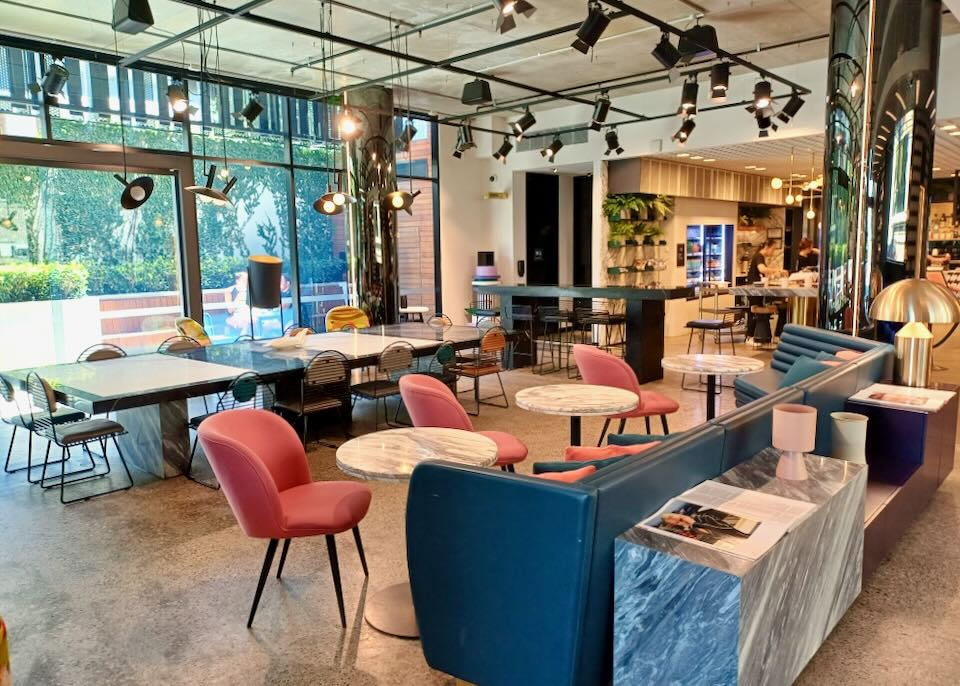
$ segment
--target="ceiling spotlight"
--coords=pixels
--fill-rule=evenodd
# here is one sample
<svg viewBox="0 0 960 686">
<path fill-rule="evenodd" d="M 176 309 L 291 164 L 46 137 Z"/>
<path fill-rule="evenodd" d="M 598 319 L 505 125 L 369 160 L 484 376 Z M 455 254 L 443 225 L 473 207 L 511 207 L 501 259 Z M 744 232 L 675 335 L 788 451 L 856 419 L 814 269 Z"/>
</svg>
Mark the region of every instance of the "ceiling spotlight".
<svg viewBox="0 0 960 686">
<path fill-rule="evenodd" d="M 692 115 L 696 114 L 699 85 L 694 74 L 684 82 L 682 89 L 682 94 L 680 110 L 680 114 L 687 115 Z"/>
<path fill-rule="evenodd" d="M 789 123 L 790 120 L 795 117 L 805 102 L 798 93 L 794 92 L 789 99 L 781 111 L 776 117 L 785 123 Z"/>
<path fill-rule="evenodd" d="M 113 15 L 112 28 L 116 31 L 131 34 L 137 34 L 152 26 L 154 21 L 148 0 L 115 0 Z"/>
<path fill-rule="evenodd" d="M 509 124 L 516 137 L 520 141 L 525 133 L 536 124 L 536 117 L 530 112 L 529 107 L 522 116 L 516 121 Z"/>
<path fill-rule="evenodd" d="M 59 56 L 52 56 L 53 60 L 47 68 L 41 81 L 30 85 L 30 90 L 35 94 L 42 92 L 46 97 L 53 100 L 57 100 L 64 87 L 67 85 L 70 73 L 63 64 L 63 58 Z"/>
<path fill-rule="evenodd" d="M 387 194 L 386 199 L 391 209 L 397 211 L 402 210 L 412 215 L 411 207 L 415 199 L 422 191 L 418 190 L 412 193 L 405 191 L 397 190 Z"/>
<path fill-rule="evenodd" d="M 771 105 L 772 99 L 772 87 L 770 81 L 762 80 L 755 83 L 753 94 L 754 96 L 754 107 L 758 110 L 762 110 L 767 108 Z"/>
<path fill-rule="evenodd" d="M 683 145 L 689 138 L 696 126 L 695 120 L 691 118 L 687 118 L 683 122 L 677 132 L 672 136 L 672 140 L 679 145 Z"/>
<path fill-rule="evenodd" d="M 233 113 L 233 117 L 237 119 L 242 119 L 246 120 L 248 124 L 252 124 L 263 111 L 264 109 L 259 100 L 259 93 L 253 92 L 246 104 L 240 112 Z"/>
<path fill-rule="evenodd" d="M 516 15 L 520 14 L 528 18 L 537 11 L 534 6 L 525 0 L 492 0 L 492 4 L 498 12 L 498 16 L 496 22 L 496 28 L 498 32 L 502 34 L 511 30 L 516 27 Z"/>
<path fill-rule="evenodd" d="M 678 49 L 684 63 L 688 63 L 694 59 L 714 56 L 719 50 L 718 40 L 715 28 L 711 26 L 698 24 L 684 32 L 679 39 Z"/>
<path fill-rule="evenodd" d="M 771 180 L 771 188 L 775 190 L 780 190 L 783 186 L 783 180 L 778 177 L 773 177 Z"/>
<path fill-rule="evenodd" d="M 586 55 L 590 49 L 594 47 L 611 21 L 610 17 L 604 12 L 599 2 L 592 0 L 588 4 L 588 15 L 577 31 L 576 38 L 571 47 Z"/>
<path fill-rule="evenodd" d="M 113 176 L 125 187 L 121 197 L 121 205 L 123 209 L 130 210 L 138 208 L 146 202 L 151 196 L 154 189 L 154 182 L 152 178 L 147 176 L 138 177 L 129 182 L 118 173 Z"/>
<path fill-rule="evenodd" d="M 504 136 L 503 142 L 498 150 L 493 155 L 494 159 L 506 164 L 506 159 L 508 155 L 513 148 L 508 136 Z"/>
<path fill-rule="evenodd" d="M 395 144 L 398 150 L 404 152 L 409 151 L 410 146 L 417 132 L 416 128 L 410 120 L 408 119 L 407 123 L 396 136 Z"/>
<path fill-rule="evenodd" d="M 186 187 L 185 190 L 192 193 L 200 200 L 212 203 L 219 206 L 224 206 L 232 204 L 228 196 L 229 193 L 237 181 L 235 176 L 227 182 L 222 191 L 213 188 L 213 184 L 216 177 L 216 165 L 211 164 L 207 174 L 205 184 L 201 186 L 195 185 Z"/>
<path fill-rule="evenodd" d="M 729 85 L 730 69 L 730 63 L 722 62 L 713 66 L 710 73 L 711 85 L 711 99 L 715 102 L 725 102 L 727 98 L 727 93 Z"/>
<path fill-rule="evenodd" d="M 614 153 L 621 156 L 624 151 L 619 142 L 617 130 L 611 127 L 605 135 L 605 140 L 607 145 L 607 149 L 604 153 L 604 155 L 608 156 Z"/>
<path fill-rule="evenodd" d="M 664 68 L 669 70 L 674 68 L 681 58 L 681 53 L 671 43 L 667 32 L 663 32 L 660 40 L 653 50 L 652 55 Z"/>
<path fill-rule="evenodd" d="M 16 211 L 12 211 L 6 216 L 0 218 L 0 228 L 13 231 L 17 231 L 19 227 L 15 224 L 14 218 L 16 214 Z"/>
<path fill-rule="evenodd" d="M 541 156 L 546 158 L 552 162 L 555 158 L 557 154 L 564 145 L 559 136 L 555 136 L 550 145 L 540 151 Z"/>
<path fill-rule="evenodd" d="M 758 129 L 758 137 L 765 138 L 769 136 L 770 130 L 776 131 L 777 127 L 773 122 L 769 108 L 759 109 L 755 112 L 755 117 Z"/>
<path fill-rule="evenodd" d="M 358 117 L 351 112 L 350 108 L 345 108 L 338 119 L 338 125 L 340 138 L 348 141 L 359 137 L 363 132 L 362 124 Z"/>
<path fill-rule="evenodd" d="M 603 90 L 595 102 L 590 128 L 596 131 L 601 130 L 603 124 L 606 120 L 611 106 L 611 102 L 608 93 Z"/>
<path fill-rule="evenodd" d="M 179 81 L 174 81 L 169 84 L 167 88 L 167 97 L 172 110 L 176 113 L 182 113 L 186 111 L 189 105 L 186 89 L 183 83 Z"/>
<path fill-rule="evenodd" d="M 459 126 L 458 130 L 457 141 L 453 155 L 456 158 L 460 159 L 465 151 L 476 148 L 477 146 L 473 138 L 472 129 L 469 124 L 464 123 Z"/>
<path fill-rule="evenodd" d="M 487 81 L 480 79 L 477 79 L 464 85 L 461 98 L 461 103 L 465 105 L 481 105 L 491 103 L 493 99 L 490 85 Z"/>
</svg>

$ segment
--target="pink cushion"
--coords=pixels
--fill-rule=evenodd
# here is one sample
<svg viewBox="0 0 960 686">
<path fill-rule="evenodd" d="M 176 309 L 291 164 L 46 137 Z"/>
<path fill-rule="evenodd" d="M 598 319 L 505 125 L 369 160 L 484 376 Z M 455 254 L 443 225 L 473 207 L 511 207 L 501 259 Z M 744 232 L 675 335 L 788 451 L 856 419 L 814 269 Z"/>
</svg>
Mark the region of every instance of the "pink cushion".
<svg viewBox="0 0 960 686">
<path fill-rule="evenodd" d="M 625 446 L 587 447 L 573 446 L 567 447 L 564 452 L 564 461 L 584 461 L 599 460 L 638 454 L 659 445 L 661 441 L 654 441 L 654 442 Z"/>
<path fill-rule="evenodd" d="M 834 353 L 834 356 L 842 360 L 853 360 L 857 358 L 863 354 L 863 353 L 851 350 L 840 350 Z"/>
<path fill-rule="evenodd" d="M 640 402 L 638 408 L 630 411 L 612 416 L 616 418 L 631 418 L 653 416 L 669 414 L 673 413 L 679 410 L 679 406 L 678 402 L 669 397 L 659 393 L 651 391 L 640 391 Z"/>
<path fill-rule="evenodd" d="M 522 461 L 528 456 L 528 449 L 526 445 L 513 435 L 505 432 L 497 431 L 479 431 L 478 434 L 485 436 L 494 441 L 497 445 L 498 456 L 495 465 L 498 466 L 508 464 L 514 464 Z"/>
<path fill-rule="evenodd" d="M 534 475 L 536 478 L 571 483 L 578 481 L 596 472 L 596 467 L 592 465 L 587 466 L 579 469 L 562 472 L 550 472 Z"/>
<path fill-rule="evenodd" d="M 329 482 L 314 482 L 291 488 L 280 493 L 280 499 L 285 517 L 284 527 L 289 533 L 288 537 L 307 536 L 339 533 L 353 528 L 363 519 L 369 507 L 372 495 L 369 488 L 366 484 L 344 481 L 333 481 Z"/>
<path fill-rule="evenodd" d="M 836 367 L 844 363 L 840 360 L 818 360 L 819 363 L 827 366 Z"/>
</svg>

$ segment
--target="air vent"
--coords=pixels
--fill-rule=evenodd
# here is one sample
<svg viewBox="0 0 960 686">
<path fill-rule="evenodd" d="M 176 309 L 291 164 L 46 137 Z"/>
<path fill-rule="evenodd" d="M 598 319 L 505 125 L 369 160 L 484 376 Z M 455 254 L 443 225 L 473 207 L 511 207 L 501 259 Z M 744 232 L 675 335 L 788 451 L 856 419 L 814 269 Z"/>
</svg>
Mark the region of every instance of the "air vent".
<svg viewBox="0 0 960 686">
<path fill-rule="evenodd" d="M 521 152 L 536 150 L 541 150 L 549 146 L 556 136 L 557 130 L 547 131 L 539 131 L 534 135 L 526 136 L 516 144 L 516 151 Z M 578 131 L 564 132 L 559 136 L 564 146 L 580 144 L 588 142 L 588 131 L 584 130 L 576 130 Z"/>
</svg>

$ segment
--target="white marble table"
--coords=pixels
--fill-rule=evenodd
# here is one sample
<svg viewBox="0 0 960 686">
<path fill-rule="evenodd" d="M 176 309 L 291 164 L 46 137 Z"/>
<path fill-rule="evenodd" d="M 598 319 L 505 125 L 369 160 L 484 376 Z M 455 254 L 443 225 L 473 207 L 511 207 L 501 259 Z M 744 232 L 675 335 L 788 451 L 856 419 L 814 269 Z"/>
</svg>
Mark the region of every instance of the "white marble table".
<svg viewBox="0 0 960 686">
<path fill-rule="evenodd" d="M 613 387 L 583 384 L 554 384 L 523 389 L 516 394 L 515 399 L 517 406 L 523 409 L 544 414 L 570 416 L 570 443 L 575 446 L 581 444 L 581 417 L 586 416 L 611 416 L 635 409 L 639 403 L 639 396 L 631 391 Z"/>
<path fill-rule="evenodd" d="M 493 440 L 477 433 L 447 428 L 402 428 L 366 434 L 346 442 L 337 449 L 336 458 L 337 466 L 346 474 L 364 479 L 391 481 L 408 481 L 417 464 L 430 460 L 443 460 L 479 467 L 492 466 L 497 459 L 497 446 Z M 366 601 L 364 617 L 370 625 L 382 632 L 403 638 L 415 638 L 419 636 L 409 583 L 403 582 L 380 590 Z"/>
<path fill-rule="evenodd" d="M 409 320 L 412 314 L 413 315 L 417 316 L 420 323 L 424 321 L 423 315 L 429 312 L 429 308 L 425 306 L 408 306 L 399 308 L 399 313 L 404 320 Z"/>
<path fill-rule="evenodd" d="M 685 374 L 707 375 L 707 400 L 706 417 L 708 421 L 715 417 L 716 405 L 715 401 L 717 376 L 728 375 L 744 375 L 758 372 L 764 369 L 765 365 L 763 361 L 749 357 L 732 355 L 698 354 L 686 354 L 664 358 L 661 362 L 664 369 Z"/>
</svg>

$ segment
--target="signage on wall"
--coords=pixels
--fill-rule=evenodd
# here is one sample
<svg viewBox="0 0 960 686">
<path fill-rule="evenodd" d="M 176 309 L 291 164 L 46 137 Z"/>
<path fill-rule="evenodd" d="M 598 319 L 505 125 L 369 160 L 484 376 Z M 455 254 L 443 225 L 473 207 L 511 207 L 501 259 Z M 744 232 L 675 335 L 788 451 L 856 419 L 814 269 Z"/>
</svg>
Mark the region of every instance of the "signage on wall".
<svg viewBox="0 0 960 686">
<path fill-rule="evenodd" d="M 490 200 L 494 199 L 499 200 L 503 200 L 508 199 L 508 191 L 501 191 L 497 192 L 491 191 L 484 194 L 484 198 Z"/>
<path fill-rule="evenodd" d="M 678 243 L 676 247 L 676 266 L 681 267 L 685 266 L 686 248 L 686 243 Z"/>
</svg>

